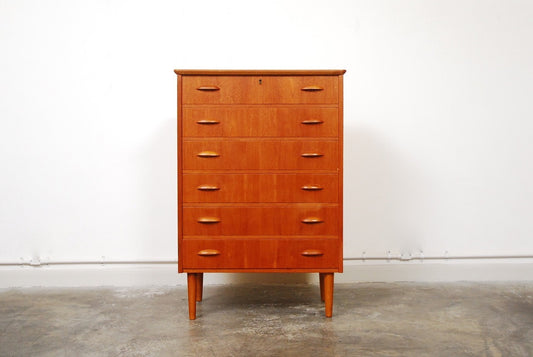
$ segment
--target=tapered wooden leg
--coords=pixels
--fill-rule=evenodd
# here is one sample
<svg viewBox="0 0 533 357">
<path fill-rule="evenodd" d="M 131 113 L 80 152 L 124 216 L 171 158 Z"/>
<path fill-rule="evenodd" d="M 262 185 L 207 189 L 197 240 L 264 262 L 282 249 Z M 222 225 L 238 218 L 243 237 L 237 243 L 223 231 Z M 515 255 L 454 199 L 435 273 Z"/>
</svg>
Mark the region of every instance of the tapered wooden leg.
<svg viewBox="0 0 533 357">
<path fill-rule="evenodd" d="M 198 302 L 202 301 L 203 293 L 203 273 L 197 273 L 196 278 L 196 301 Z"/>
<path fill-rule="evenodd" d="M 332 317 L 333 305 L 333 301 L 334 279 L 334 273 L 324 273 L 324 286 L 325 308 L 325 316 L 328 317 Z"/>
<path fill-rule="evenodd" d="M 197 274 L 193 273 L 188 273 L 187 276 L 188 294 L 188 298 L 189 316 L 190 320 L 195 320 L 196 318 L 196 301 L 197 279 Z"/>
<path fill-rule="evenodd" d="M 325 301 L 324 296 L 324 273 L 319 273 L 320 291 L 320 293 L 321 301 Z"/>
</svg>

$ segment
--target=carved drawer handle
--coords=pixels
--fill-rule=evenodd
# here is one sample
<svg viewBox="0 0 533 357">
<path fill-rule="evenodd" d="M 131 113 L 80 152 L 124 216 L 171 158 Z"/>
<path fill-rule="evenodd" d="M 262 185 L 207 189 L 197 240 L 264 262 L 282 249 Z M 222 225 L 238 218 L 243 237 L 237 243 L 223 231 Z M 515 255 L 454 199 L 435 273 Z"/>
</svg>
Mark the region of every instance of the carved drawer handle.
<svg viewBox="0 0 533 357">
<path fill-rule="evenodd" d="M 316 256 L 321 256 L 324 254 L 323 251 L 315 249 L 309 249 L 302 251 L 301 254 L 303 256 L 313 257 Z"/>
<path fill-rule="evenodd" d="M 312 86 L 307 86 L 300 89 L 303 91 L 313 92 L 318 91 L 322 91 L 323 89 L 322 87 L 315 85 L 310 85 Z"/>
<path fill-rule="evenodd" d="M 197 90 L 202 91 L 216 91 L 220 90 L 220 88 L 216 86 L 201 86 L 197 88 Z"/>
<path fill-rule="evenodd" d="M 302 223 L 309 224 L 316 224 L 325 222 L 320 218 L 316 217 L 308 217 L 303 219 L 302 218 Z"/>
<path fill-rule="evenodd" d="M 198 190 L 203 191 L 215 191 L 221 189 L 217 186 L 211 185 L 201 185 L 197 187 Z"/>
<path fill-rule="evenodd" d="M 215 249 L 205 249 L 198 252 L 197 255 L 202 256 L 216 256 L 221 254 L 220 251 L 219 251 Z"/>
<path fill-rule="evenodd" d="M 219 124 L 220 122 L 216 120 L 199 120 L 195 123 L 202 125 L 212 125 Z"/>
<path fill-rule="evenodd" d="M 218 157 L 221 155 L 216 152 L 212 151 L 203 151 L 199 153 L 198 152 L 197 156 L 203 158 L 211 158 Z"/>
<path fill-rule="evenodd" d="M 321 120 L 315 119 L 312 119 L 308 120 L 304 120 L 300 123 L 302 124 L 307 125 L 316 125 L 323 124 L 323 121 Z"/>
<path fill-rule="evenodd" d="M 323 189 L 324 188 L 318 185 L 305 185 L 301 187 L 302 190 L 311 191 L 318 191 Z"/>
<path fill-rule="evenodd" d="M 198 218 L 197 222 L 203 224 L 215 224 L 220 222 L 221 221 L 220 218 L 216 217 L 201 217 L 199 218 Z"/>
<path fill-rule="evenodd" d="M 302 157 L 307 158 L 316 158 L 324 156 L 324 154 L 320 153 L 305 153 L 301 154 Z"/>
</svg>

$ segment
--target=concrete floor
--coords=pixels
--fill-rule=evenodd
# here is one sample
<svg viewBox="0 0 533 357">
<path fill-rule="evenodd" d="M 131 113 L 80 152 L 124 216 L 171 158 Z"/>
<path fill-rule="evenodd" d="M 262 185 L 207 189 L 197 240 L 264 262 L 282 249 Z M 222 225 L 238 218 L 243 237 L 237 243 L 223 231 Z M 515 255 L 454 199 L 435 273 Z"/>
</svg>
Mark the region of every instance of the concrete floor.
<svg viewBox="0 0 533 357">
<path fill-rule="evenodd" d="M 147 288 L 47 289 L 41 288 L 0 290 L 0 356 L 308 356 L 533 356 L 533 283 L 450 283 L 444 284 L 367 283 L 354 285 L 337 284 L 335 288 L 334 318 L 324 318 L 317 285 L 261 285 L 205 286 L 204 302 L 198 304 L 198 318 L 194 321 L 188 321 L 186 288 Z"/>
</svg>

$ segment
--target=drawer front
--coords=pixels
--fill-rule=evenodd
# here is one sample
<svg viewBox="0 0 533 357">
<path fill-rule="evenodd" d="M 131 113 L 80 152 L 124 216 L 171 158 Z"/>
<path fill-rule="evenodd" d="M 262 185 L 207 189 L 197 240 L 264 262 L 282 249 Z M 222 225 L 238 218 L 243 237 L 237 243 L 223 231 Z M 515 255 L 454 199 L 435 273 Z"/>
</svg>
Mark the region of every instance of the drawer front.
<svg viewBox="0 0 533 357">
<path fill-rule="evenodd" d="M 283 103 L 292 104 L 337 104 L 339 101 L 339 82 L 338 77 L 333 76 L 274 76 L 272 77 L 263 77 L 262 82 L 262 102 L 265 104 L 279 104 Z"/>
<path fill-rule="evenodd" d="M 339 80 L 337 76 L 217 76 L 184 76 L 182 80 L 182 104 L 186 105 L 193 104 L 337 104 L 339 100 Z"/>
<path fill-rule="evenodd" d="M 261 92 L 256 77 L 246 76 L 184 76 L 182 80 L 182 104 L 234 104 L 257 103 L 261 103 Z"/>
<path fill-rule="evenodd" d="M 334 204 L 286 204 L 288 205 L 258 206 L 219 206 L 207 205 L 183 206 L 183 234 L 191 236 L 268 236 L 277 235 L 336 236 L 338 232 L 338 206 Z"/>
<path fill-rule="evenodd" d="M 183 203 L 204 203 L 213 202 L 217 203 L 228 202 L 247 202 L 251 203 L 268 202 L 303 202 L 338 203 L 338 174 L 332 174 L 204 174 L 184 174 L 182 183 L 183 189 Z"/>
<path fill-rule="evenodd" d="M 338 239 L 301 239 L 287 238 L 251 240 L 247 239 L 215 237 L 211 239 L 189 239 L 185 237 L 182 244 L 183 254 L 183 268 L 188 269 L 238 269 L 247 268 L 266 269 L 285 268 L 302 269 L 325 268 L 334 269 L 338 268 L 339 262 Z"/>
<path fill-rule="evenodd" d="M 183 136 L 188 137 L 338 137 L 338 109 L 333 107 L 249 107 L 203 107 L 188 107 L 183 109 Z"/>
<path fill-rule="evenodd" d="M 183 170 L 257 170 L 280 169 L 335 170 L 339 169 L 338 141 L 291 141 L 269 140 L 246 140 L 224 141 L 215 140 L 209 141 L 183 141 Z"/>
</svg>

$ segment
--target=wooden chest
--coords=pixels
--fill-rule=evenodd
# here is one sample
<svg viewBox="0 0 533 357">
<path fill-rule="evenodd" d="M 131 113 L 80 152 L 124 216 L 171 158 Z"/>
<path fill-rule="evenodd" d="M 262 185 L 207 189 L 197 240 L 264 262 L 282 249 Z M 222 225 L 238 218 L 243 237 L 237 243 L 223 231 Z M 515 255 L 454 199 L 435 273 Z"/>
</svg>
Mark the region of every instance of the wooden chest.
<svg viewBox="0 0 533 357">
<path fill-rule="evenodd" d="M 343 78 L 344 70 L 174 70 L 178 77 L 178 269 L 188 274 L 189 319 L 196 318 L 196 302 L 202 299 L 203 272 L 319 272 L 321 297 L 325 304 L 325 315 L 331 318 L 333 298 L 333 273 L 342 271 L 342 232 Z"/>
</svg>

